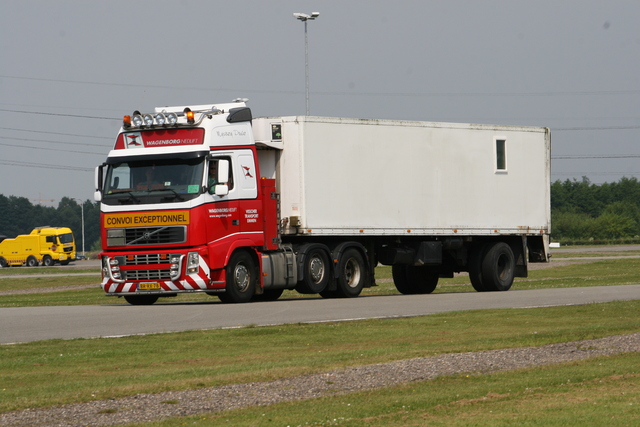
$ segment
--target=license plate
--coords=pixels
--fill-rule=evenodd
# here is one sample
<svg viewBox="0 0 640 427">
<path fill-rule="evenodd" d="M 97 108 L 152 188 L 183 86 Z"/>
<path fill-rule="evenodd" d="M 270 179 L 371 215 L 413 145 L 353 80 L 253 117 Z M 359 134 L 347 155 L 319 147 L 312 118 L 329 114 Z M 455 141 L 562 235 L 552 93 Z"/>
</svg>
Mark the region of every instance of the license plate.
<svg viewBox="0 0 640 427">
<path fill-rule="evenodd" d="M 151 282 L 147 283 L 139 283 L 138 285 L 138 289 L 141 290 L 148 290 L 161 289 L 161 287 L 160 283 L 156 282 Z"/>
</svg>

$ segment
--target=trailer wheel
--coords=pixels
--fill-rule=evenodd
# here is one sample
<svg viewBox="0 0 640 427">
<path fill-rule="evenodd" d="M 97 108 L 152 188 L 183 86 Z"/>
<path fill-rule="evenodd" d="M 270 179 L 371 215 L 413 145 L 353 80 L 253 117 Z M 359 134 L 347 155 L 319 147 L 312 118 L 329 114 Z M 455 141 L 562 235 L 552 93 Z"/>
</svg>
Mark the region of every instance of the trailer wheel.
<svg viewBox="0 0 640 427">
<path fill-rule="evenodd" d="M 250 254 L 244 251 L 238 251 L 232 255 L 226 270 L 226 277 L 227 283 L 225 292 L 218 295 L 219 299 L 225 303 L 245 303 L 250 301 L 254 295 L 257 276 L 257 270 L 253 259 Z"/>
<path fill-rule="evenodd" d="M 160 297 L 156 295 L 128 295 L 123 297 L 129 304 L 138 306 L 141 305 L 151 305 L 155 303 Z"/>
<path fill-rule="evenodd" d="M 408 295 L 419 294 L 428 294 L 433 292 L 437 286 L 439 278 L 439 270 L 425 266 L 392 265 L 392 273 L 395 286 L 400 293 Z"/>
<path fill-rule="evenodd" d="M 487 245 L 476 245 L 472 250 L 468 262 L 468 267 L 469 277 L 472 285 L 474 289 L 478 292 L 484 292 L 487 290 L 483 284 L 482 271 L 482 265 L 485 255 L 487 249 Z"/>
<path fill-rule="evenodd" d="M 29 256 L 26 261 L 26 265 L 30 267 L 34 267 L 39 265 L 39 263 L 37 259 L 33 256 Z"/>
<path fill-rule="evenodd" d="M 317 294 L 323 292 L 326 288 L 331 278 L 331 274 L 329 266 L 329 258 L 326 251 L 320 247 L 316 247 L 309 250 L 305 257 L 303 271 L 303 275 L 302 279 L 295 288 L 299 293 L 306 294 Z"/>
<path fill-rule="evenodd" d="M 439 278 L 439 272 L 436 268 L 432 268 L 427 266 L 406 266 L 406 274 L 408 283 L 413 294 L 429 294 L 433 292 L 437 286 Z"/>
<path fill-rule="evenodd" d="M 412 289 L 408 280 L 407 273 L 406 265 L 394 264 L 392 267 L 392 275 L 394 284 L 396 288 L 400 293 L 405 294 L 413 294 Z"/>
<path fill-rule="evenodd" d="M 264 289 L 262 294 L 256 294 L 252 297 L 252 301 L 260 302 L 271 301 L 275 301 L 281 296 L 285 289 Z"/>
<path fill-rule="evenodd" d="M 514 280 L 515 266 L 515 258 L 511 248 L 507 243 L 499 242 L 489 248 L 482 262 L 482 283 L 487 291 L 506 291 L 510 289 Z"/>
<path fill-rule="evenodd" d="M 368 278 L 368 272 L 363 258 L 360 252 L 352 247 L 344 251 L 340 259 L 337 281 L 337 290 L 338 296 L 347 297 L 357 297 L 361 292 Z"/>
<path fill-rule="evenodd" d="M 53 260 L 49 255 L 45 255 L 43 258 L 42 266 L 52 266 L 54 265 L 54 261 Z"/>
<path fill-rule="evenodd" d="M 8 264 L 5 258 L 1 257 L 0 258 L 0 268 L 3 268 L 8 267 Z"/>
</svg>

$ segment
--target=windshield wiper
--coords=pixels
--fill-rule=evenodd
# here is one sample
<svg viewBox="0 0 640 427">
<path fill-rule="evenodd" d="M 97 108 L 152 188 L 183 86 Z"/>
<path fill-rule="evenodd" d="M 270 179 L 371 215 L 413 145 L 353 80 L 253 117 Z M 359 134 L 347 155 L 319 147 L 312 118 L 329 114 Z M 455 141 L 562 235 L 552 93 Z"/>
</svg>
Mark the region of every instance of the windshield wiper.
<svg viewBox="0 0 640 427">
<path fill-rule="evenodd" d="M 124 204 L 124 202 L 131 200 L 135 203 L 140 203 L 140 199 L 138 199 L 131 191 L 127 191 L 125 192 L 121 192 L 129 195 L 129 197 L 125 199 L 120 198 L 120 199 L 117 200 L 121 203 L 119 204 Z"/>
<path fill-rule="evenodd" d="M 166 187 L 167 188 L 152 189 L 148 190 L 149 193 L 153 192 L 164 191 L 169 191 L 173 193 L 178 200 L 183 201 L 185 200 L 181 195 L 174 190 L 170 188 Z"/>
</svg>

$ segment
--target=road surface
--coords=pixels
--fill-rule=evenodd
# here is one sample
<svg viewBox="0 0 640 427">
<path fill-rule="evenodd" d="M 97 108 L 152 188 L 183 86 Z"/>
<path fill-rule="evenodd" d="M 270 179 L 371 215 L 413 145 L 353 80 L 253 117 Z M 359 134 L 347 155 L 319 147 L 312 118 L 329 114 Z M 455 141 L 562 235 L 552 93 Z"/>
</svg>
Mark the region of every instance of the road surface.
<svg viewBox="0 0 640 427">
<path fill-rule="evenodd" d="M 417 295 L 368 296 L 352 299 L 328 299 L 316 298 L 281 300 L 270 302 L 243 304 L 223 304 L 217 301 L 184 303 L 167 302 L 146 306 L 119 305 L 0 308 L 0 344 L 36 341 L 50 339 L 66 339 L 121 336 L 179 331 L 295 323 L 342 321 L 370 318 L 389 318 L 427 315 L 436 313 L 479 309 L 520 308 L 588 304 L 590 303 L 640 299 L 640 285 L 524 290 L 511 290 L 507 292 L 483 293 L 472 292 L 464 293 Z"/>
</svg>

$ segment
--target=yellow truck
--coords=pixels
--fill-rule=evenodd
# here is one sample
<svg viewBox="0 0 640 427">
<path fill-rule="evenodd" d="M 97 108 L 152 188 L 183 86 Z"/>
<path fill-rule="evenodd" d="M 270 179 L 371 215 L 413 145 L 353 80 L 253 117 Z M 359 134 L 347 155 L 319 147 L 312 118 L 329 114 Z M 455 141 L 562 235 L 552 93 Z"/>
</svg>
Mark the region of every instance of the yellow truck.
<svg viewBox="0 0 640 427">
<path fill-rule="evenodd" d="M 57 263 L 64 265 L 76 259 L 76 247 L 73 233 L 70 228 L 62 227 L 56 227 L 45 226 L 35 228 L 29 235 L 19 235 L 13 239 L 0 237 L 0 267 L 18 266 L 25 265 L 33 267 L 38 265 L 51 266 Z"/>
</svg>

